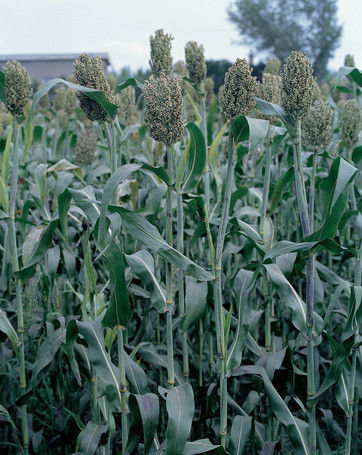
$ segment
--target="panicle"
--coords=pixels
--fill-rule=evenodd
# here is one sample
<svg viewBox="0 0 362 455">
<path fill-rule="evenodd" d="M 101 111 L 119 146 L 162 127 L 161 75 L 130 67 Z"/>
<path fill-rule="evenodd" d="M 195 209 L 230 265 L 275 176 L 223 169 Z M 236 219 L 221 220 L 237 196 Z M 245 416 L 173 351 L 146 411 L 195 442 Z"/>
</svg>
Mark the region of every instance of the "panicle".
<svg viewBox="0 0 362 455">
<path fill-rule="evenodd" d="M 161 73 L 157 79 L 152 74 L 144 85 L 145 119 L 151 135 L 156 141 L 164 143 L 169 146 L 177 142 L 182 138 L 183 134 L 182 105 L 182 88 L 180 76 L 172 74 L 168 75 Z"/>
<path fill-rule="evenodd" d="M 6 107 L 11 114 L 15 116 L 23 115 L 25 107 L 30 100 L 32 93 L 30 76 L 25 68 L 17 61 L 13 60 L 7 62 L 3 69 L 5 76 L 5 87 Z"/>
<path fill-rule="evenodd" d="M 120 92 L 119 99 L 119 120 L 121 124 L 128 126 L 136 124 L 138 120 L 138 113 L 136 105 L 136 99 L 135 90 L 133 86 L 128 86 Z"/>
<path fill-rule="evenodd" d="M 281 61 L 276 57 L 271 57 L 273 58 L 268 59 L 264 69 L 264 74 L 268 73 L 269 74 L 277 75 L 279 71 L 281 65 Z"/>
<path fill-rule="evenodd" d="M 330 104 L 320 99 L 314 102 L 314 103 L 306 116 L 303 120 L 302 124 L 303 138 L 306 145 L 315 150 L 325 149 L 331 141 L 332 137 L 332 128 L 333 110 Z"/>
<path fill-rule="evenodd" d="M 346 54 L 344 60 L 344 66 L 351 67 L 355 67 L 355 63 L 354 56 L 350 54 Z"/>
<path fill-rule="evenodd" d="M 307 113 L 313 103 L 314 83 L 312 65 L 310 59 L 306 57 L 305 53 L 301 51 L 293 51 L 288 58 L 285 64 L 282 79 L 282 105 L 287 114 L 296 119 L 300 118 Z"/>
<path fill-rule="evenodd" d="M 95 134 L 92 129 L 86 129 L 78 134 L 76 150 L 75 151 L 75 158 L 78 165 L 83 166 L 87 166 L 91 164 L 95 160 L 96 156 L 97 138 Z"/>
<path fill-rule="evenodd" d="M 102 61 L 99 57 L 92 57 L 85 53 L 84 53 L 74 62 L 74 75 L 77 83 L 80 85 L 99 90 L 103 92 L 108 100 L 109 101 L 114 103 L 115 100 L 107 77 L 104 72 Z M 78 91 L 77 95 L 80 106 L 85 113 L 89 120 L 98 120 L 102 121 L 109 120 L 107 113 L 103 107 L 84 93 Z"/>
<path fill-rule="evenodd" d="M 262 84 L 259 85 L 259 97 L 266 101 L 276 104 L 281 104 L 281 77 L 277 75 L 269 73 L 264 73 L 262 77 Z"/>
<path fill-rule="evenodd" d="M 219 101 L 224 121 L 228 121 L 233 119 L 239 115 L 246 115 L 255 107 L 255 101 L 254 99 L 257 94 L 258 89 L 258 85 L 256 77 L 252 76 L 250 68 L 246 59 L 237 59 L 234 64 L 230 67 L 226 73 L 224 83 L 219 92 Z"/>
<path fill-rule="evenodd" d="M 194 83 L 199 84 L 204 80 L 206 76 L 207 70 L 206 64 L 204 56 L 204 48 L 202 44 L 199 45 L 196 41 L 190 41 L 186 43 L 185 50 L 185 57 L 186 67 L 189 77 Z"/>
<path fill-rule="evenodd" d="M 346 102 L 343 106 L 340 117 L 341 125 L 341 133 L 342 131 L 341 140 L 346 147 L 350 148 L 357 144 L 359 136 L 360 128 L 361 116 L 359 104 L 356 100 L 351 99 Z"/>
<path fill-rule="evenodd" d="M 164 29 L 156 30 L 155 34 L 150 36 L 150 59 L 149 63 L 153 74 L 157 77 L 162 73 L 167 74 L 165 75 L 171 74 L 173 61 L 171 54 L 172 41 L 173 37 L 169 34 L 164 33 Z"/>
</svg>

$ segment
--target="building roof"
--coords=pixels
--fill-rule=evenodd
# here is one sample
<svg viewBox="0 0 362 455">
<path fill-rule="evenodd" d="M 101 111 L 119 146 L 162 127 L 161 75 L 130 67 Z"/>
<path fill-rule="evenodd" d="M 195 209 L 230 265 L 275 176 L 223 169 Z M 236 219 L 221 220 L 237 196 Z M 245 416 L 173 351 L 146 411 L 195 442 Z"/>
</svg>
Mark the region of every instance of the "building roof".
<svg viewBox="0 0 362 455">
<path fill-rule="evenodd" d="M 78 58 L 81 53 L 60 53 L 58 54 L 16 54 L 0 55 L 0 63 L 5 62 L 9 60 L 16 60 L 20 62 L 45 61 L 43 62 L 59 61 L 63 61 L 74 60 Z M 105 61 L 107 65 L 110 65 L 110 58 L 108 53 L 100 52 L 87 53 L 93 57 L 98 56 Z"/>
</svg>

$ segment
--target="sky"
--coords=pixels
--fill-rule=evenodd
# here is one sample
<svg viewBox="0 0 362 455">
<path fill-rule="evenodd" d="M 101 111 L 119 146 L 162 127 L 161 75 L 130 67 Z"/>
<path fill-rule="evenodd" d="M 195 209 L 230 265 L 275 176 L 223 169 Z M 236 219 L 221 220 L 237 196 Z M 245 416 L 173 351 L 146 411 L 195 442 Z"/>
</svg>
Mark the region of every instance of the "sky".
<svg viewBox="0 0 362 455">
<path fill-rule="evenodd" d="M 184 46 L 187 41 L 192 40 L 204 44 L 206 59 L 228 59 L 232 61 L 239 57 L 248 57 L 251 49 L 240 45 L 240 39 L 234 26 L 227 19 L 226 9 L 232 0 L 66 0 L 0 0 L 1 21 L 0 26 L 0 54 L 54 53 L 108 52 L 113 66 L 116 70 L 127 65 L 134 70 L 148 67 L 149 53 L 149 37 L 156 29 L 161 28 L 174 36 L 173 47 L 174 62 L 184 58 Z M 360 19 L 362 15 L 362 0 L 338 0 L 338 17 L 344 28 L 340 46 L 328 65 L 332 69 L 337 69 L 343 63 L 344 55 L 350 53 L 355 56 L 357 66 L 362 64 L 362 51 Z"/>
</svg>

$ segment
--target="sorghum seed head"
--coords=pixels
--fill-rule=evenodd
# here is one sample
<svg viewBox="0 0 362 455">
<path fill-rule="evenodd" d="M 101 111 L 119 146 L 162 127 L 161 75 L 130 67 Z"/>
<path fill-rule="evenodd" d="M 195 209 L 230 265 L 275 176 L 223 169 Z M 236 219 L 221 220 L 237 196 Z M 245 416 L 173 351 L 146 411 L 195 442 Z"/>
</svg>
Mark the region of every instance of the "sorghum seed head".
<svg viewBox="0 0 362 455">
<path fill-rule="evenodd" d="M 6 109 L 4 105 L 1 102 L 0 107 L 0 137 L 4 136 L 4 134 L 6 127 L 10 124 L 11 120 L 11 117 L 9 113 Z"/>
<path fill-rule="evenodd" d="M 276 57 L 271 57 L 273 58 L 268 59 L 264 69 L 264 74 L 268 73 L 269 74 L 277 75 L 279 71 L 281 65 L 281 61 Z"/>
<path fill-rule="evenodd" d="M 313 79 L 313 101 L 315 101 L 321 98 L 322 96 L 321 92 L 321 88 L 320 88 L 318 83 L 314 77 Z"/>
<path fill-rule="evenodd" d="M 135 90 L 133 86 L 128 86 L 120 92 L 119 99 L 119 119 L 121 124 L 128 126 L 137 123 L 138 117 L 137 113 Z"/>
<path fill-rule="evenodd" d="M 207 107 L 210 107 L 213 102 L 215 97 L 214 88 L 214 80 L 211 78 L 209 77 L 205 79 L 204 84 L 205 98 L 205 102 Z"/>
<path fill-rule="evenodd" d="M 330 143 L 332 136 L 332 125 L 333 111 L 329 103 L 327 103 L 319 99 L 314 103 L 304 119 L 302 124 L 303 132 L 303 138 L 307 146 L 315 150 L 325 149 Z"/>
<path fill-rule="evenodd" d="M 359 105 L 357 101 L 351 99 L 347 101 L 344 105 L 342 109 L 340 118 L 341 122 L 341 133 L 342 131 L 341 139 L 342 143 L 347 147 L 353 147 L 358 141 L 359 134 L 360 128 L 361 116 L 360 109 Z"/>
<path fill-rule="evenodd" d="M 17 116 L 23 114 L 25 107 L 30 100 L 32 93 L 30 76 L 25 68 L 17 61 L 13 60 L 12 62 L 8 61 L 3 69 L 5 76 L 5 88 L 6 106 L 8 110 L 12 115 Z"/>
<path fill-rule="evenodd" d="M 162 73 L 169 74 L 172 72 L 172 68 L 173 60 L 171 56 L 171 50 L 172 44 L 171 44 L 173 37 L 169 34 L 165 34 L 163 29 L 160 29 L 155 32 L 154 36 L 150 35 L 150 59 L 149 63 L 153 74 L 157 77 Z"/>
<path fill-rule="evenodd" d="M 228 121 L 233 119 L 239 115 L 247 115 L 252 110 L 255 105 L 255 101 L 254 99 L 257 94 L 258 88 L 257 78 L 252 76 L 250 68 L 246 59 L 237 59 L 234 64 L 230 67 L 226 73 L 224 83 L 219 92 L 219 101 L 224 121 Z"/>
<path fill-rule="evenodd" d="M 94 132 L 90 129 L 86 129 L 78 134 L 76 150 L 75 151 L 75 158 L 78 165 L 84 166 L 88 166 L 94 161 L 96 156 L 97 138 Z"/>
<path fill-rule="evenodd" d="M 314 85 L 312 65 L 310 59 L 306 57 L 305 53 L 300 51 L 293 51 L 288 58 L 285 64 L 282 79 L 282 105 L 287 114 L 295 118 L 299 118 L 307 112 L 313 103 L 313 91 Z"/>
<path fill-rule="evenodd" d="M 202 44 L 198 45 L 196 41 L 190 41 L 186 43 L 185 50 L 185 56 L 186 68 L 188 72 L 189 77 L 194 83 L 199 84 L 205 79 L 206 75 L 207 69 L 204 56 L 204 48 Z"/>
<path fill-rule="evenodd" d="M 355 63 L 354 56 L 350 54 L 346 54 L 344 60 L 344 66 L 351 67 L 355 67 Z"/>
<path fill-rule="evenodd" d="M 83 53 L 74 63 L 74 75 L 77 83 L 83 86 L 99 90 L 103 92 L 108 100 L 109 101 L 114 103 L 114 99 L 111 88 L 106 75 L 105 75 L 101 57 L 91 57 L 87 54 Z M 102 121 L 109 120 L 108 115 L 104 108 L 98 103 L 82 92 L 78 92 L 77 95 L 80 106 L 90 120 L 98 120 Z"/>
<path fill-rule="evenodd" d="M 280 104 L 281 100 L 281 77 L 277 75 L 269 73 L 264 73 L 262 77 L 262 84 L 259 85 L 259 97 L 266 101 L 276 104 Z"/>
<path fill-rule="evenodd" d="M 186 71 L 186 67 L 184 61 L 180 60 L 173 65 L 173 69 L 174 73 L 175 73 L 182 77 L 186 76 L 187 72 Z"/>
<path fill-rule="evenodd" d="M 167 145 L 171 145 L 177 142 L 182 138 L 183 134 L 182 105 L 182 90 L 181 79 L 177 74 L 166 75 L 161 73 L 157 79 L 151 75 L 144 85 L 145 117 L 151 136 L 157 141 L 165 143 Z"/>
</svg>

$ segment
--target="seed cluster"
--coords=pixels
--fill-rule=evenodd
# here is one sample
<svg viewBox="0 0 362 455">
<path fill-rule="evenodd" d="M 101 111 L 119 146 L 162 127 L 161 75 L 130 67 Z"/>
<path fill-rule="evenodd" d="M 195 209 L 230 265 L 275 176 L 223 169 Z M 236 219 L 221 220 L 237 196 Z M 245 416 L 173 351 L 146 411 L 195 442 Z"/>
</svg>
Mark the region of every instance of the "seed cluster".
<svg viewBox="0 0 362 455">
<path fill-rule="evenodd" d="M 78 165 L 83 166 L 87 166 L 91 164 L 95 160 L 96 154 L 97 141 L 97 137 L 94 132 L 90 129 L 86 129 L 86 130 L 78 134 L 76 150 L 75 151 L 75 158 Z"/>
<path fill-rule="evenodd" d="M 180 75 L 166 75 L 161 73 L 157 79 L 151 75 L 144 85 L 145 117 L 151 136 L 157 141 L 165 143 L 167 145 L 171 145 L 179 141 L 183 135 L 182 106 L 182 88 Z"/>
<path fill-rule="evenodd" d="M 313 71 L 311 62 L 306 56 L 304 52 L 298 51 L 293 51 L 288 58 L 284 67 L 282 79 L 282 105 L 286 113 L 296 119 L 307 113 L 313 103 L 314 87 Z"/>
<path fill-rule="evenodd" d="M 343 106 L 341 113 L 341 140 L 343 144 L 347 147 L 353 147 L 358 141 L 361 119 L 360 107 L 357 101 L 351 99 L 346 102 Z"/>
<path fill-rule="evenodd" d="M 150 59 L 149 63 L 153 74 L 157 77 L 162 73 L 169 74 L 172 72 L 172 68 L 173 60 L 171 55 L 171 51 L 172 41 L 173 37 L 169 34 L 166 34 L 163 29 L 160 29 L 155 32 L 154 36 L 150 36 Z"/>
<path fill-rule="evenodd" d="M 355 67 L 355 63 L 354 56 L 350 54 L 346 54 L 348 55 L 345 55 L 344 64 L 344 66 L 351 67 Z"/>
<path fill-rule="evenodd" d="M 332 136 L 332 128 L 333 110 L 329 104 L 319 99 L 312 106 L 302 123 L 305 144 L 315 150 L 325 149 L 330 143 Z"/>
<path fill-rule="evenodd" d="M 256 77 L 252 76 L 250 68 L 246 59 L 237 59 L 233 65 L 226 72 L 224 84 L 220 89 L 219 96 L 219 103 L 221 108 L 224 121 L 228 121 L 233 119 L 239 115 L 247 115 L 252 110 L 255 105 L 255 101 L 254 99 L 257 94 L 258 89 L 258 85 Z"/>
<path fill-rule="evenodd" d="M 120 92 L 119 99 L 119 120 L 121 124 L 128 126 L 137 123 L 138 119 L 136 103 L 136 99 L 135 90 L 133 86 L 128 86 Z"/>
<path fill-rule="evenodd" d="M 264 69 L 264 74 L 266 73 L 276 75 L 278 74 L 281 64 L 281 62 L 277 57 L 273 57 L 269 59 L 268 60 Z"/>
<path fill-rule="evenodd" d="M 11 114 L 15 116 L 23 115 L 25 107 L 30 100 L 32 93 L 30 76 L 25 68 L 17 61 L 13 60 L 12 62 L 8 61 L 4 67 L 3 71 L 5 75 L 5 87 L 6 107 Z"/>
<path fill-rule="evenodd" d="M 92 57 L 84 53 L 74 62 L 74 74 L 77 84 L 102 91 L 110 102 L 114 102 L 114 99 L 109 82 L 104 72 L 102 61 L 99 57 Z M 80 106 L 85 113 L 89 120 L 96 120 L 103 121 L 108 120 L 108 115 L 104 108 L 98 103 L 83 92 L 78 92 L 77 95 Z"/>
<path fill-rule="evenodd" d="M 196 41 L 189 41 L 185 47 L 185 57 L 186 67 L 189 77 L 194 83 L 199 84 L 205 79 L 206 75 L 207 69 L 204 56 L 204 48 L 202 44 L 198 45 Z"/>
</svg>

